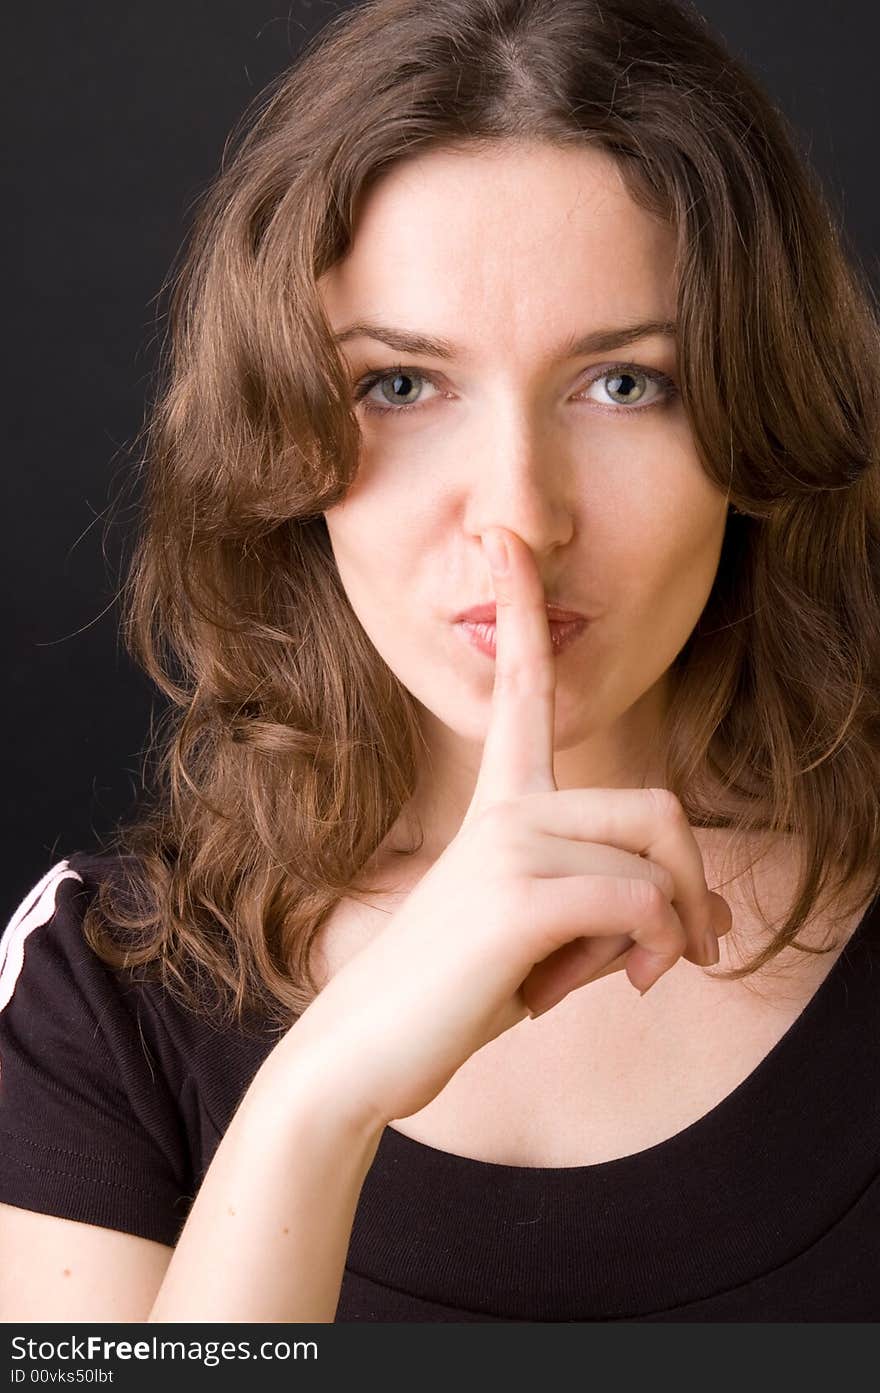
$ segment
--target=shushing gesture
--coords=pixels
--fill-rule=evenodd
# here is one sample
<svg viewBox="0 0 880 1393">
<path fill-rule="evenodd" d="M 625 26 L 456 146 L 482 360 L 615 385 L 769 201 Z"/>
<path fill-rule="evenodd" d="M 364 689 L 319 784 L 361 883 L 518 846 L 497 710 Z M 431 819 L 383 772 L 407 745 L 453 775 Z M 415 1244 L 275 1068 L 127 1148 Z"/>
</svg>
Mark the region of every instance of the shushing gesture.
<svg viewBox="0 0 880 1393">
<path fill-rule="evenodd" d="M 636 990 L 643 992 L 682 957 L 705 966 L 718 961 L 717 937 L 732 926 L 727 901 L 707 889 L 701 854 L 678 799 L 666 789 L 556 788 L 553 766 L 556 666 L 541 579 L 528 545 L 510 530 L 492 529 L 507 553 L 506 566 L 491 565 L 496 604 L 496 658 L 490 717 L 473 797 L 459 831 L 381 931 L 335 974 L 291 1029 L 334 1097 L 342 1091 L 347 1110 L 384 1122 L 409 1116 L 427 1106 L 471 1055 L 528 1016 L 552 1008 L 570 992 L 611 971 L 623 970 Z"/>
</svg>

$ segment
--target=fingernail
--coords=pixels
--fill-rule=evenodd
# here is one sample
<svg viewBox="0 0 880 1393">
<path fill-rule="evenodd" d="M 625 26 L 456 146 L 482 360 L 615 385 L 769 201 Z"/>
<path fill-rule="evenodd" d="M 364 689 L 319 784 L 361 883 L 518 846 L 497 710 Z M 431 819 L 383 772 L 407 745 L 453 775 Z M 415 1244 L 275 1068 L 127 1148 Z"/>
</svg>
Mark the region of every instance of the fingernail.
<svg viewBox="0 0 880 1393">
<path fill-rule="evenodd" d="M 497 531 L 491 530 L 482 535 L 483 545 L 492 571 L 497 575 L 504 574 L 508 568 L 508 554 L 506 542 L 502 535 Z"/>
<path fill-rule="evenodd" d="M 728 902 L 716 892 L 713 892 L 718 903 L 713 906 L 714 910 L 714 921 L 719 926 L 716 932 L 725 933 L 732 927 L 733 916 L 731 908 Z"/>
<path fill-rule="evenodd" d="M 644 988 L 637 988 L 642 996 L 662 977 L 670 966 L 669 959 L 649 950 L 644 950 L 644 957 L 651 976 L 649 982 Z"/>
</svg>

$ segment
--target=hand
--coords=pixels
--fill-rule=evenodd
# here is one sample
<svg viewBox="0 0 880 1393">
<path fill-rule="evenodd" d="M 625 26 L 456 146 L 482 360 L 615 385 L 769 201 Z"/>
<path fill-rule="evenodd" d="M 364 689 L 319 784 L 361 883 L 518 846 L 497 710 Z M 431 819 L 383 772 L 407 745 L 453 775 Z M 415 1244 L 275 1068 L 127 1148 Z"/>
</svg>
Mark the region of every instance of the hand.
<svg viewBox="0 0 880 1393">
<path fill-rule="evenodd" d="M 472 1054 L 526 1017 L 557 1004 L 571 991 L 610 971 L 624 970 L 635 988 L 644 991 L 683 956 L 705 966 L 718 960 L 717 937 L 732 926 L 729 906 L 707 888 L 701 854 L 678 799 L 666 789 L 556 788 L 553 769 L 556 666 L 541 580 L 530 550 L 515 533 L 504 531 L 510 559 L 506 574 L 493 574 L 497 611 L 495 676 L 489 722 L 472 801 L 459 831 L 379 934 L 339 969 L 289 1032 L 312 1054 L 330 1094 L 344 1089 L 348 1107 L 386 1123 L 426 1107 Z"/>
</svg>

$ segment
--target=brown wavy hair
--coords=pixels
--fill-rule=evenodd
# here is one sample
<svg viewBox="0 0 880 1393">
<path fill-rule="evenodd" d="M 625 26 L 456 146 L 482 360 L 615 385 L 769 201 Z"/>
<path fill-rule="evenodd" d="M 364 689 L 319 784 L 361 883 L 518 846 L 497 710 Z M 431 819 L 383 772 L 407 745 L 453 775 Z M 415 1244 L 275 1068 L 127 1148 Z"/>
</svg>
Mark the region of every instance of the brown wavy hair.
<svg viewBox="0 0 880 1393">
<path fill-rule="evenodd" d="M 349 248 L 358 200 L 392 166 L 433 149 L 521 141 L 599 147 L 615 158 L 633 198 L 675 230 L 681 394 L 705 472 L 732 501 L 716 581 L 700 619 L 674 664 L 675 693 L 664 734 L 668 781 L 693 825 L 802 837 L 806 853 L 796 898 L 782 928 L 732 978 L 755 972 L 793 941 L 826 887 L 834 897 L 873 872 L 878 852 L 878 444 L 880 420 L 880 328 L 869 285 L 785 119 L 693 8 L 667 0 L 372 0 L 335 16 L 247 114 L 233 135 L 173 274 L 162 365 L 143 431 L 141 521 L 123 588 L 125 646 L 171 702 L 147 741 L 145 794 L 109 843 L 131 869 L 125 887 L 103 885 L 84 922 L 88 942 L 109 965 L 154 968 L 180 1000 L 241 1024 L 251 1006 L 286 1028 L 316 995 L 308 950 L 323 919 L 352 887 L 414 793 L 422 740 L 415 701 L 377 653 L 354 614 L 338 576 L 322 512 L 343 499 L 358 467 L 359 433 L 348 375 L 319 302 L 315 283 Z"/>
</svg>

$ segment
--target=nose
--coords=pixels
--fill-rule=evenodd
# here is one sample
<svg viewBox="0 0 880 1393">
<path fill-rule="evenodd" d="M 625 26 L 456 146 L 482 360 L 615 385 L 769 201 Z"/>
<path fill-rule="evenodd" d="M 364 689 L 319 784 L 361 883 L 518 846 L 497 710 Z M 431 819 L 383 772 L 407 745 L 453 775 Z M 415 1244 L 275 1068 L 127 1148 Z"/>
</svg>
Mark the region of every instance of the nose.
<svg viewBox="0 0 880 1393">
<path fill-rule="evenodd" d="M 572 444 L 535 420 L 530 414 L 517 407 L 496 407 L 481 443 L 477 443 L 466 467 L 464 517 L 467 534 L 477 539 L 490 526 L 500 526 L 516 532 L 537 556 L 569 542 L 574 529 L 574 478 L 571 462 L 566 455 Z"/>
</svg>

